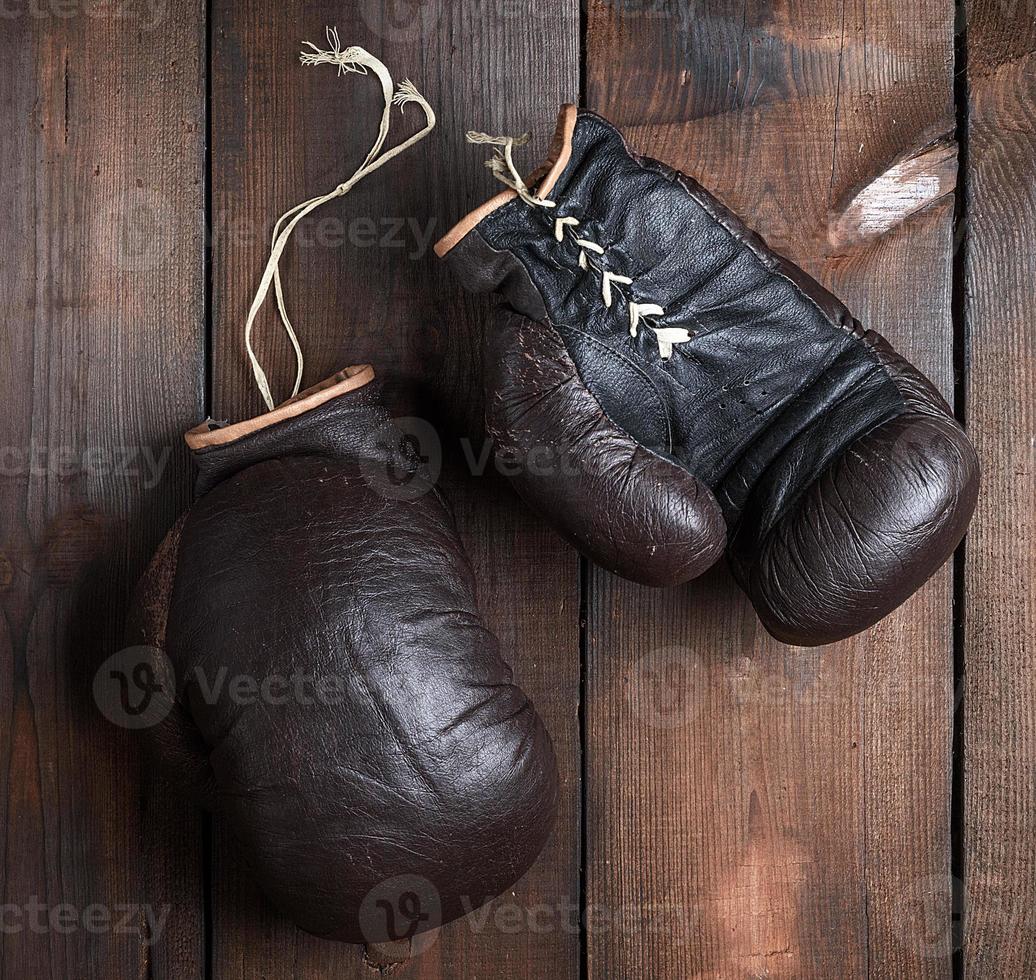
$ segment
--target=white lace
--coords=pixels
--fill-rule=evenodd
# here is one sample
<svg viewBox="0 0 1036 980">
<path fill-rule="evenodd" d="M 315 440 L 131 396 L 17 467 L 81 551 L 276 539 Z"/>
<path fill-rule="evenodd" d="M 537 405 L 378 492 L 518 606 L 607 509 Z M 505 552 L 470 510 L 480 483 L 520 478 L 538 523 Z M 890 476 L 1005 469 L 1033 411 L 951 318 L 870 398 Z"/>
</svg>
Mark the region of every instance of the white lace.
<svg viewBox="0 0 1036 980">
<path fill-rule="evenodd" d="M 620 287 L 636 285 L 632 278 L 607 269 L 604 260 L 606 248 L 575 231 L 581 226 L 579 220 L 572 216 L 561 216 L 554 220 L 554 237 L 559 243 L 570 237 L 579 250 L 578 265 L 584 271 L 594 270 L 601 278 L 601 295 L 606 308 L 611 309 L 617 294 L 626 300 L 630 335 L 636 338 L 641 325 L 647 326 L 654 334 L 662 361 L 671 359 L 675 345 L 689 341 L 692 335 L 683 328 L 657 326 L 654 318 L 665 315 L 664 307 L 652 302 L 634 302 Z M 527 205 L 547 209 L 556 208 L 556 202 L 536 195 L 528 188 L 513 162 L 513 148 L 529 142 L 529 134 L 516 137 L 492 136 L 471 130 L 465 135 L 469 143 L 494 146 L 494 156 L 486 161 L 486 165 L 500 182 L 515 191 Z"/>
<path fill-rule="evenodd" d="M 391 75 L 383 63 L 361 47 L 341 48 L 337 29 L 327 28 L 327 36 L 330 50 L 322 50 L 310 42 L 304 42 L 313 51 L 301 53 L 300 59 L 303 65 L 333 64 L 338 66 L 340 75 L 349 72 L 367 74 L 370 68 L 381 83 L 384 105 L 378 136 L 363 163 L 349 178 L 328 193 L 313 198 L 291 208 L 278 219 L 273 231 L 270 256 L 246 320 L 244 335 L 246 350 L 257 385 L 269 410 L 275 407 L 268 380 L 252 348 L 251 339 L 254 322 L 273 285 L 280 318 L 294 350 L 297 369 L 292 398 L 300 391 L 304 365 L 302 350 L 286 310 L 278 262 L 296 225 L 312 211 L 331 200 L 345 195 L 362 179 L 425 137 L 435 126 L 435 114 L 429 104 L 408 79 L 404 80 L 395 92 Z M 426 122 L 424 128 L 403 142 L 382 153 L 382 148 L 389 131 L 391 105 L 403 107 L 412 102 L 420 106 L 424 113 Z"/>
</svg>

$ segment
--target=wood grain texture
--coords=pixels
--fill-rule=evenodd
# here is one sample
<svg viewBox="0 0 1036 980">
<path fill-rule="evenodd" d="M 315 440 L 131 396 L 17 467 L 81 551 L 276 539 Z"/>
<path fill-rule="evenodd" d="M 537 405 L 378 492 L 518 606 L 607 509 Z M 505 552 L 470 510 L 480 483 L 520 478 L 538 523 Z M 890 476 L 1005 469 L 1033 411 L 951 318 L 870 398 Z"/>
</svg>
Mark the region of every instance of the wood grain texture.
<svg viewBox="0 0 1036 980">
<path fill-rule="evenodd" d="M 203 21 L 199 3 L 177 0 L 163 5 L 8 5 L 0 32 L 1 95 L 5 132 L 0 144 L 0 235 L 2 355 L 0 554 L 0 742 L 3 851 L 0 974 L 6 977 L 186 977 L 202 970 L 200 820 L 143 768 L 134 735 L 106 721 L 92 699 L 92 682 L 101 662 L 120 648 L 130 590 L 150 551 L 186 502 L 190 478 L 179 434 L 202 411 Z M 162 924 L 148 933 L 145 909 Z"/>
<path fill-rule="evenodd" d="M 966 567 L 965 632 L 966 680 L 963 706 L 965 722 L 966 975 L 973 980 L 1036 975 L 1036 785 L 1036 459 L 1036 295 L 1032 289 L 1036 249 L 1036 14 L 1033 4 L 989 1 L 968 4 L 969 157 L 965 311 L 968 340 L 967 404 L 969 426 L 983 465 L 984 485 L 979 509 L 969 537 Z"/>
<path fill-rule="evenodd" d="M 768 638 L 725 570 L 716 570 L 686 589 L 651 593 L 595 570 L 591 579 L 587 685 L 587 900 L 611 925 L 588 929 L 589 975 L 594 978 L 887 977 L 950 977 L 950 751 L 953 672 L 950 576 L 946 569 L 897 614 L 853 641 L 813 652 L 785 647 Z M 788 255 L 843 297 L 865 323 L 882 332 L 949 394 L 952 388 L 952 201 L 939 192 L 933 205 L 874 235 L 844 233 L 846 206 L 898 161 L 915 157 L 954 130 L 952 7 L 933 1 L 630 3 L 595 0 L 588 9 L 587 104 L 621 125 L 634 147 L 696 176 Z"/>
<path fill-rule="evenodd" d="M 577 557 L 527 513 L 496 476 L 471 477 L 465 459 L 482 455 L 479 359 L 488 303 L 466 299 L 431 252 L 431 244 L 462 214 L 496 191 L 479 155 L 464 144 L 463 133 L 473 127 L 505 132 L 549 128 L 559 101 L 577 96 L 579 19 L 577 0 L 529 9 L 480 2 L 404 4 L 318 2 L 298 7 L 253 0 L 214 5 L 213 97 L 214 327 L 214 414 L 242 419 L 262 408 L 243 355 L 243 320 L 266 257 L 269 232 L 277 215 L 301 200 L 333 188 L 358 166 L 373 139 L 381 109 L 377 87 L 368 78 L 298 65 L 301 40 L 324 41 L 324 25 L 338 26 L 343 45 L 360 44 L 384 60 L 398 81 L 409 75 L 437 110 L 439 127 L 422 143 L 301 225 L 284 264 L 288 301 L 308 359 L 307 384 L 346 365 L 370 361 L 386 384 L 389 403 L 398 413 L 426 418 L 437 429 L 446 461 L 446 486 L 478 576 L 481 604 L 521 685 L 534 700 L 555 741 L 564 784 L 556 833 L 542 858 L 510 894 L 418 944 L 407 963 L 393 967 L 395 977 L 448 978 L 487 976 L 567 978 L 578 976 L 578 804 L 579 597 Z M 362 948 L 319 941 L 298 932 L 260 899 L 226 839 L 218 834 L 212 872 L 214 972 L 218 978 L 372 976 Z M 283 396 L 294 366 L 271 307 L 260 319 L 258 345 L 276 391 Z M 394 113 L 392 141 L 416 127 L 416 115 Z M 382 949 L 370 954 L 386 966 L 400 951 Z"/>
</svg>

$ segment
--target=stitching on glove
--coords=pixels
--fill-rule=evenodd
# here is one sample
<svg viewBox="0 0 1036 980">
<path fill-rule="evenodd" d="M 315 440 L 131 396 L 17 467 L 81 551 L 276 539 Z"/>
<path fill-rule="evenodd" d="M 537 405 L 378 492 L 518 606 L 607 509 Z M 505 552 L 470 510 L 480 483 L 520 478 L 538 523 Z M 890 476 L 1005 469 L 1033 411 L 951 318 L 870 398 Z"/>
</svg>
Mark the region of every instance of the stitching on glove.
<svg viewBox="0 0 1036 980">
<path fill-rule="evenodd" d="M 671 421 L 665 407 L 665 402 L 654 380 L 641 366 L 624 354 L 622 350 L 614 348 L 600 338 L 574 326 L 562 325 L 564 330 L 592 346 L 605 356 L 618 359 L 632 374 L 632 378 L 640 383 L 641 389 L 654 406 L 654 413 L 664 430 L 665 452 L 672 454 L 674 447 L 674 440 Z M 621 428 L 601 406 L 602 411 L 614 426 Z M 596 398 L 580 377 L 580 382 L 595 399 Z"/>
<path fill-rule="evenodd" d="M 635 285 L 633 278 L 605 269 L 603 262 L 596 261 L 592 256 L 604 257 L 606 249 L 590 239 L 581 236 L 575 231 L 581 224 L 574 216 L 560 216 L 553 221 L 553 233 L 556 241 L 562 243 L 568 235 L 579 249 L 578 264 L 583 271 L 593 270 L 601 276 L 601 294 L 605 308 L 612 309 L 615 293 L 625 299 L 629 317 L 630 337 L 636 337 L 641 324 L 648 326 L 654 333 L 661 359 L 667 362 L 672 356 L 675 345 L 688 342 L 692 335 L 684 328 L 657 326 L 654 318 L 665 315 L 665 309 L 655 302 L 637 303 L 618 287 Z M 527 143 L 530 137 L 528 133 L 518 137 L 494 136 L 475 131 L 470 131 L 465 135 L 469 143 L 494 146 L 494 155 L 485 163 L 496 179 L 517 193 L 520 199 L 531 207 L 550 209 L 557 207 L 557 202 L 536 195 L 528 188 L 513 162 L 513 148 Z"/>
</svg>

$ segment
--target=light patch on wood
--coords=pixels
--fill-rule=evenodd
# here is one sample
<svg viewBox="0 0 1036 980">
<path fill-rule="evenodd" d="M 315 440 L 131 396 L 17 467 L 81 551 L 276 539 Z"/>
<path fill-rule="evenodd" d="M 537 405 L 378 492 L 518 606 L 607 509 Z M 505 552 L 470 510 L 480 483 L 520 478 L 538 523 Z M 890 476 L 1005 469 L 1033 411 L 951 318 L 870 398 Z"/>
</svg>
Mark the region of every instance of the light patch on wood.
<svg viewBox="0 0 1036 980">
<path fill-rule="evenodd" d="M 919 212 L 924 210 L 954 191 L 957 177 L 957 143 L 951 139 L 944 138 L 900 157 L 878 176 L 853 192 L 847 203 L 832 214 L 829 224 L 829 241 L 834 248 L 840 251 L 886 234 Z"/>
<path fill-rule="evenodd" d="M 392 973 L 409 959 L 411 952 L 411 944 L 409 940 L 401 940 L 399 941 L 369 944 L 365 948 L 365 961 L 370 968 L 384 975 Z"/>
<path fill-rule="evenodd" d="M 799 917 L 809 858 L 801 846 L 791 839 L 770 834 L 757 792 L 753 791 L 750 798 L 747 839 L 742 858 L 719 889 L 714 907 L 720 931 L 726 938 L 724 951 L 726 964 L 721 976 L 749 976 L 796 977 L 802 975 L 800 964 L 801 959 Z"/>
</svg>

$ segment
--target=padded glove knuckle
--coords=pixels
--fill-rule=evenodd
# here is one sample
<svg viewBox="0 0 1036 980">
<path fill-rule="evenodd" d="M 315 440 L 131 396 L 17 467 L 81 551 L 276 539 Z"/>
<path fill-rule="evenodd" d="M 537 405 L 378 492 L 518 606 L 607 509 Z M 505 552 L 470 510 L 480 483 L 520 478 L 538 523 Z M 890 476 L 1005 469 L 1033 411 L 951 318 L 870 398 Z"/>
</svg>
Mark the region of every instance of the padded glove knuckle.
<svg viewBox="0 0 1036 980">
<path fill-rule="evenodd" d="M 640 445 L 609 419 L 581 380 L 558 335 L 546 324 L 537 324 L 512 311 L 502 310 L 486 347 L 487 428 L 500 452 L 515 464 L 509 475 L 525 502 L 560 528 L 569 541 L 601 566 L 642 584 L 658 586 L 691 580 L 723 556 L 725 527 L 720 509 L 710 490 L 685 470 Z"/>
</svg>

